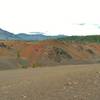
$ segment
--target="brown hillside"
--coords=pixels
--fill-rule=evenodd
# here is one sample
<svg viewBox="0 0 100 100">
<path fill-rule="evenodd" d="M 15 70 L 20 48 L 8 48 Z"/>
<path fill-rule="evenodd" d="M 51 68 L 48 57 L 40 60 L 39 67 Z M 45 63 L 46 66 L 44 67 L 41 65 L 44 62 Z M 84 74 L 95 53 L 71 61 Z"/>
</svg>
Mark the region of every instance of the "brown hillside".
<svg viewBox="0 0 100 100">
<path fill-rule="evenodd" d="M 73 64 L 84 63 L 82 64 L 87 63 L 96 63 L 100 61 L 100 45 L 98 44 L 91 43 L 89 44 L 72 43 L 63 42 L 54 40 L 51 40 L 47 41 L 43 41 L 33 45 L 34 44 L 30 44 L 27 46 L 23 48 L 25 49 L 21 50 L 20 55 L 21 57 L 26 59 L 29 60 L 29 61 L 31 65 L 34 64 L 42 66 L 43 65 L 50 65 L 67 64 Z"/>
<path fill-rule="evenodd" d="M 94 63 L 100 63 L 100 44 L 92 43 L 87 44 L 83 43 L 78 43 L 64 42 L 56 40 L 48 40 L 46 41 L 41 41 L 36 43 L 21 41 L 0 41 L 0 68 L 4 66 L 6 66 L 8 68 L 13 68 L 13 65 L 15 68 L 22 67 L 26 67 L 30 66 L 34 67 L 41 66 L 57 65 L 72 64 L 77 64 Z"/>
</svg>

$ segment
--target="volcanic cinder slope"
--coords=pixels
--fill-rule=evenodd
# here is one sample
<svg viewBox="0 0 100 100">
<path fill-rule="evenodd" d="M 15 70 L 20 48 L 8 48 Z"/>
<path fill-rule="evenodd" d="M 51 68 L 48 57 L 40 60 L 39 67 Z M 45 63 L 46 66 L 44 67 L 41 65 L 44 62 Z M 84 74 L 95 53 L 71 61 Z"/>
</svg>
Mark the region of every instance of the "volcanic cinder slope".
<svg viewBox="0 0 100 100">
<path fill-rule="evenodd" d="M 26 45 L 29 43 L 18 41 L 8 41 L 4 40 L 6 41 L 0 41 L 0 69 L 10 69 L 19 68 L 23 66 L 19 63 L 20 60 L 18 55 L 20 50 Z"/>
<path fill-rule="evenodd" d="M 96 63 L 100 63 L 100 44 L 94 43 L 84 43 L 74 42 L 74 43 L 57 40 L 44 40 L 46 41 L 34 42 L 36 43 L 31 42 L 21 41 L 0 41 L 0 69 L 18 68 L 23 67 L 36 67 L 41 66 L 39 67 L 45 66 L 58 65 L 73 64 L 77 64 Z"/>
<path fill-rule="evenodd" d="M 43 66 L 56 65 L 73 64 L 78 64 L 82 63 L 80 64 L 91 63 L 99 63 L 100 61 L 100 44 L 92 43 L 87 44 L 83 43 L 74 42 L 74 43 L 69 42 L 65 42 L 56 40 L 49 40 L 47 41 L 42 41 L 35 44 L 34 45 L 32 44 L 29 45 L 22 50 L 21 49 L 20 56 L 21 58 L 26 59 L 28 60 L 31 65 L 36 66 L 34 65 L 38 66 L 36 65 Z"/>
</svg>

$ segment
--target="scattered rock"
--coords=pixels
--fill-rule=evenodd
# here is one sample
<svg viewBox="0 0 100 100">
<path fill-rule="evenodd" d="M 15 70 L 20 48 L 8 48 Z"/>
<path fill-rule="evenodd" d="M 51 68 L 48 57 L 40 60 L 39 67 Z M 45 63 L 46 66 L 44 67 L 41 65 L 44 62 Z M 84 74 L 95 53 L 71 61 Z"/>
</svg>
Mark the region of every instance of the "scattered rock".
<svg viewBox="0 0 100 100">
<path fill-rule="evenodd" d="M 72 82 L 70 81 L 65 84 L 70 86 L 73 85 L 78 85 L 78 82 L 76 81 Z"/>
<path fill-rule="evenodd" d="M 95 80 L 94 83 L 96 85 L 99 83 Z"/>
<path fill-rule="evenodd" d="M 88 93 L 86 94 L 89 96 L 92 94 Z"/>
<path fill-rule="evenodd" d="M 74 95 L 73 98 L 75 99 L 79 96 L 76 95 Z"/>
<path fill-rule="evenodd" d="M 99 72 L 95 72 L 99 74 L 100 74 L 100 70 Z"/>
<path fill-rule="evenodd" d="M 22 95 L 22 96 L 24 99 L 28 97 L 26 95 Z"/>
<path fill-rule="evenodd" d="M 76 82 L 73 82 L 74 85 L 78 85 L 78 82 L 74 81 Z"/>
<path fill-rule="evenodd" d="M 68 86 L 72 85 L 72 82 L 69 81 L 69 83 L 68 81 L 66 85 L 70 85 Z"/>
<path fill-rule="evenodd" d="M 65 91 L 66 87 L 66 86 L 64 86 L 63 88 Z"/>
</svg>

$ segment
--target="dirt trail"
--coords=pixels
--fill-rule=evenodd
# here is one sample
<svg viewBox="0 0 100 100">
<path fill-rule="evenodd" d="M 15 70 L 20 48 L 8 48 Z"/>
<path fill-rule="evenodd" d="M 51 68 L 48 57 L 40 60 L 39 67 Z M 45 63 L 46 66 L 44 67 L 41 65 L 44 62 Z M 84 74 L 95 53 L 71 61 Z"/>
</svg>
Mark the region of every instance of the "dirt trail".
<svg viewBox="0 0 100 100">
<path fill-rule="evenodd" d="M 0 100 L 100 100 L 100 64 L 93 64 L 89 65 L 70 65 L 55 67 L 34 68 L 36 69 L 29 68 L 27 69 L 22 69 L 10 70 L 0 71 Z"/>
</svg>

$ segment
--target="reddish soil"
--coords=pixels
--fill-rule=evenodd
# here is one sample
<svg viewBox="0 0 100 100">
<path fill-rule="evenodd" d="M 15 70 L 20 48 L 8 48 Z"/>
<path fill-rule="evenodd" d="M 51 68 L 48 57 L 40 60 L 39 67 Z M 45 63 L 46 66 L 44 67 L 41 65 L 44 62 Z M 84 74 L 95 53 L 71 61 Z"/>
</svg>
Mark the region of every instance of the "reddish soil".
<svg viewBox="0 0 100 100">
<path fill-rule="evenodd" d="M 12 63 L 12 58 L 13 60 L 14 58 L 17 63 L 18 66 L 18 61 L 20 66 L 26 66 L 27 64 L 27 68 L 29 66 L 37 67 L 38 66 L 60 65 L 71 64 L 78 64 L 95 63 L 100 63 L 100 44 L 92 43 L 87 43 L 89 44 L 83 43 L 77 43 L 65 42 L 54 40 L 49 40 L 45 41 L 42 41 L 34 43 L 30 42 L 20 41 L 0 41 L 0 46 L 1 44 L 0 51 L 0 59 L 4 58 L 7 59 L 10 59 L 10 63 Z M 6 62 L 6 60 L 5 60 L 5 64 Z M 3 47 L 2 45 L 3 43 Z"/>
<path fill-rule="evenodd" d="M 91 43 L 89 44 L 72 43 L 70 43 L 58 41 L 48 40 L 50 41 L 43 41 L 38 43 L 34 45 L 35 44 L 29 44 L 28 46 L 24 47 L 24 48 L 20 53 L 21 57 L 23 57 L 27 59 L 30 59 L 30 63 L 35 64 L 33 63 L 38 63 L 40 65 L 44 64 L 45 61 L 45 65 L 49 65 L 50 64 L 52 65 L 52 63 L 49 63 L 51 59 L 52 60 L 53 58 L 53 61 L 54 66 L 55 65 L 59 63 L 59 65 L 61 61 L 63 63 L 60 64 L 76 63 L 83 63 L 81 62 L 86 63 L 84 62 L 90 63 L 95 62 L 99 62 L 100 56 L 100 44 Z M 67 55 L 64 59 L 66 59 L 66 63 L 65 61 L 63 62 L 63 52 L 67 53 L 68 57 L 67 58 Z M 60 61 L 56 62 L 56 60 L 54 60 L 55 59 L 60 59 Z M 69 57 L 70 55 L 72 58 Z"/>
</svg>

